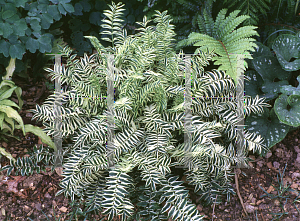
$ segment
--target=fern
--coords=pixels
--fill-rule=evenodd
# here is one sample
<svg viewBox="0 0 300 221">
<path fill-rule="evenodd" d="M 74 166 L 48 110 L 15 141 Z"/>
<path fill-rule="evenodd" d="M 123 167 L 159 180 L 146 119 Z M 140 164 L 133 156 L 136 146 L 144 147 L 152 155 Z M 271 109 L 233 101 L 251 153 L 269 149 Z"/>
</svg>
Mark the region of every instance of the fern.
<svg viewBox="0 0 300 221">
<path fill-rule="evenodd" d="M 233 8 L 234 6 L 234 9 L 240 10 L 242 15 L 247 15 L 251 18 L 244 22 L 244 25 L 258 25 L 259 19 L 260 21 L 259 15 L 263 15 L 267 16 L 267 12 L 268 12 L 270 8 L 269 5 L 271 2 L 270 0 L 246 0 L 248 1 L 240 0 L 225 0 L 224 3 L 225 6 L 228 6 L 228 8 Z"/>
<path fill-rule="evenodd" d="M 208 14 L 207 10 L 204 11 L 204 15 L 199 17 L 199 28 L 202 33 L 196 33 L 194 32 L 189 35 L 187 39 L 180 41 L 177 46 L 177 49 L 182 47 L 191 45 L 199 47 L 202 51 L 207 49 L 214 52 L 220 56 L 218 57 L 214 57 L 215 65 L 220 65 L 218 70 L 223 70 L 234 79 L 234 80 L 237 85 L 237 80 L 239 76 L 237 69 L 245 70 L 248 66 L 247 63 L 239 64 L 237 55 L 243 55 L 245 59 L 253 59 L 249 52 L 250 51 L 254 51 L 256 44 L 254 43 L 255 39 L 250 37 L 259 34 L 254 30 L 256 26 L 246 26 L 236 29 L 242 22 L 249 18 L 249 16 L 243 15 L 237 16 L 240 11 L 236 10 L 225 17 L 228 9 L 222 9 L 218 15 L 215 22 L 212 19 Z"/>
</svg>

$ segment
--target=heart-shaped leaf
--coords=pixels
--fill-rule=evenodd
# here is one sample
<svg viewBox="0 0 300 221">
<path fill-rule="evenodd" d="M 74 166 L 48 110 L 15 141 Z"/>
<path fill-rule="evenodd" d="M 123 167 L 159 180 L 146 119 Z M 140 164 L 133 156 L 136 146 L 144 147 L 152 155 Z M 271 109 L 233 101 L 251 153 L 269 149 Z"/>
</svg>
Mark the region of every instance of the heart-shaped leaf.
<svg viewBox="0 0 300 221">
<path fill-rule="evenodd" d="M 286 86 L 282 86 L 280 89 L 280 92 L 286 95 L 300 95 L 300 75 L 299 77 L 298 75 L 297 80 L 299 83 L 298 87 L 296 88 L 290 85 Z"/>
<path fill-rule="evenodd" d="M 277 58 L 280 64 L 284 70 L 289 71 L 296 71 L 300 69 L 300 60 L 299 56 L 300 48 L 300 38 L 297 36 L 290 34 L 282 34 L 276 38 L 272 46 L 272 48 L 276 53 Z M 290 60 L 293 58 L 299 58 L 292 61 Z"/>
<path fill-rule="evenodd" d="M 300 125 L 300 96 L 298 95 L 292 95 L 288 96 L 284 94 L 283 94 L 279 96 L 279 98 L 275 101 L 274 108 L 276 113 L 281 122 L 294 127 L 299 127 Z"/>
<path fill-rule="evenodd" d="M 263 80 L 259 74 L 255 71 L 254 70 L 250 70 L 245 72 L 245 77 L 246 75 L 249 79 L 249 81 L 247 80 L 244 81 L 245 91 L 246 94 L 250 96 L 254 97 L 257 95 L 261 96 L 262 95 L 263 95 L 260 90 L 263 84 Z"/>
<path fill-rule="evenodd" d="M 289 130 L 290 126 L 287 125 L 281 122 L 278 118 L 273 109 L 272 108 L 270 112 L 268 108 L 264 108 L 264 112 L 254 115 L 247 117 L 245 122 L 246 128 L 249 132 L 252 132 L 256 134 L 259 134 L 265 139 L 264 144 L 269 148 L 273 147 L 276 144 L 283 140 L 287 134 Z M 262 153 L 263 156 L 266 153 Z"/>
<path fill-rule="evenodd" d="M 267 81 L 274 82 L 274 81 L 276 78 L 280 80 L 288 80 L 290 77 L 290 72 L 283 70 L 280 65 L 276 57 L 270 56 L 259 56 L 261 57 L 254 58 L 252 61 L 253 64 L 256 71 L 260 74 L 262 78 L 265 82 Z"/>
</svg>

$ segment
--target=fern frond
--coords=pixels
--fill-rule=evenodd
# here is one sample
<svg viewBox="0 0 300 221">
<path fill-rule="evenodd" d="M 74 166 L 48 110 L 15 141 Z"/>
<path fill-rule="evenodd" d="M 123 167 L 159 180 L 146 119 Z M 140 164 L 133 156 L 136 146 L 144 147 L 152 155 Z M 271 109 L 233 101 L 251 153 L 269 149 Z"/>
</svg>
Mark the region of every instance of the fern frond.
<svg viewBox="0 0 300 221">
<path fill-rule="evenodd" d="M 224 3 L 226 5 L 230 8 L 234 8 L 233 7 L 236 9 L 241 10 L 241 14 L 246 15 L 247 15 L 251 18 L 249 20 L 245 21 L 244 25 L 257 25 L 259 20 L 258 14 L 259 15 L 260 14 L 267 15 L 267 10 L 268 12 L 270 8 L 269 5 L 272 2 L 269 0 L 246 0 L 248 1 L 240 0 L 225 0 Z"/>
<path fill-rule="evenodd" d="M 194 32 L 189 35 L 188 38 L 178 43 L 177 48 L 190 45 L 197 46 L 202 50 L 208 49 L 210 51 L 214 50 L 220 57 L 214 57 L 213 60 L 216 65 L 220 65 L 219 70 L 223 70 L 234 79 L 235 83 L 237 84 L 239 76 L 239 73 L 237 73 L 237 69 L 245 69 L 244 64 L 242 64 L 238 63 L 236 54 L 241 54 L 246 58 L 253 59 L 248 51 L 253 51 L 256 46 L 255 42 L 254 44 L 255 39 L 249 37 L 255 35 L 259 35 L 255 30 L 255 26 L 245 26 L 241 28 L 236 29 L 241 23 L 249 17 L 249 16 L 242 15 L 237 17 L 239 11 L 237 10 L 232 12 L 224 19 L 225 12 L 227 12 L 227 9 L 222 9 L 217 16 L 215 23 L 205 14 L 202 20 L 207 24 L 204 28 L 202 25 L 203 30 L 205 34 L 196 33 Z"/>
</svg>

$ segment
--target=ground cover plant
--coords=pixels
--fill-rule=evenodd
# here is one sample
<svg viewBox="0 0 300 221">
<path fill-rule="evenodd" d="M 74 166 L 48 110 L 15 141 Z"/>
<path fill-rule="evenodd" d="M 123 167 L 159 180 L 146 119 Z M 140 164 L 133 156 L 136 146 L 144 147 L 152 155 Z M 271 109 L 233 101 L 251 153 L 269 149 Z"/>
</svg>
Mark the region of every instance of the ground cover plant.
<svg viewBox="0 0 300 221">
<path fill-rule="evenodd" d="M 64 139 L 70 139 L 72 144 L 64 146 L 64 178 L 61 182 L 62 189 L 58 194 L 63 193 L 73 201 L 77 199 L 83 200 L 85 208 L 81 215 L 86 216 L 92 212 L 107 214 L 110 220 L 119 215 L 128 220 L 173 219 L 202 220 L 200 215 L 188 196 L 188 191 L 176 175 L 176 166 L 185 166 L 185 146 L 183 139 L 185 110 L 184 103 L 185 78 L 183 52 L 177 55 L 175 51 L 173 26 L 167 12 L 156 12 L 154 21 L 157 26 L 147 26 L 149 20 L 145 17 L 137 34 L 129 36 L 121 26 L 122 5 L 113 3 L 105 14 L 107 18 L 103 20 L 105 32 L 110 38 L 103 39 L 111 42 L 111 46 L 105 48 L 94 36 L 87 36 L 99 53 L 76 60 L 69 47 L 64 48 L 62 52 L 67 53 L 69 58 L 61 76 L 62 83 L 68 85 L 62 95 L 62 134 Z M 225 195 L 228 201 L 234 192 L 231 185 L 232 165 L 239 163 L 247 164 L 247 151 L 260 153 L 265 146 L 261 144 L 263 140 L 259 135 L 246 132 L 244 151 L 241 155 L 237 155 L 235 143 L 239 139 L 236 132 L 236 104 L 228 98 L 235 95 L 235 81 L 223 71 L 215 70 L 205 72 L 203 69 L 215 55 L 213 52 L 196 50 L 197 56 L 192 58 L 191 94 L 194 99 L 192 103 L 191 133 L 192 139 L 188 165 L 184 170 L 188 183 L 194 187 L 194 192 L 200 196 L 204 204 L 220 203 Z M 114 54 L 114 64 L 115 102 L 115 132 L 113 161 L 116 166 L 108 167 L 106 147 L 108 129 L 106 121 L 109 115 L 105 99 L 83 99 L 87 97 L 104 97 L 107 93 L 107 68 L 109 64 L 107 54 Z M 53 106 L 56 98 L 52 94 L 41 106 L 37 105 L 33 118 L 43 121 L 47 135 L 55 134 Z M 246 96 L 245 115 L 261 112 L 266 104 L 262 99 Z M 58 77 L 53 70 L 47 69 L 54 77 Z M 214 100 L 209 97 L 219 97 Z"/>
</svg>

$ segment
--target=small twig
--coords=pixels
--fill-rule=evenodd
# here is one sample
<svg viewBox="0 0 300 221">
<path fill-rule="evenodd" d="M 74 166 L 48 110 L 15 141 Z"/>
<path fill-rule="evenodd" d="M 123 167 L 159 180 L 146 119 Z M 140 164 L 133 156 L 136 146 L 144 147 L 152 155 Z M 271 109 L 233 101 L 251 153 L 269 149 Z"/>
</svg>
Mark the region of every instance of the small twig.
<svg viewBox="0 0 300 221">
<path fill-rule="evenodd" d="M 217 196 L 219 195 L 216 195 L 215 203 L 214 203 L 213 207 L 212 220 L 213 221 L 214 219 L 214 212 L 217 199 Z"/>
<path fill-rule="evenodd" d="M 235 181 L 237 192 L 237 194 L 239 198 L 241 204 L 246 215 L 247 217 L 248 215 L 248 214 L 245 208 L 242 198 L 240 194 L 238 180 L 237 170 L 235 168 Z"/>
</svg>

